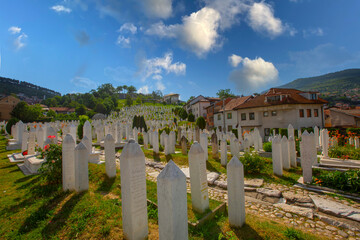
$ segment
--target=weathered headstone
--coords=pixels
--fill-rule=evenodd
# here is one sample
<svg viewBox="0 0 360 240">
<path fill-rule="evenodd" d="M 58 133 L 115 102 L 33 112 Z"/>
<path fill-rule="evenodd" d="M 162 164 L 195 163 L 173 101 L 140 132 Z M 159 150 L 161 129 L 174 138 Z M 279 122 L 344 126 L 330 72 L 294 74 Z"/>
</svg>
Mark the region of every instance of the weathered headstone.
<svg viewBox="0 0 360 240">
<path fill-rule="evenodd" d="M 230 225 L 236 227 L 241 227 L 245 222 L 245 203 L 244 180 L 244 172 L 243 165 L 237 157 L 233 157 L 227 165 L 227 179 L 228 201 L 228 216 Z"/>
<path fill-rule="evenodd" d="M 35 140 L 36 134 L 35 129 L 31 129 L 29 134 L 28 145 L 28 155 L 34 155 L 35 153 Z"/>
<path fill-rule="evenodd" d="M 155 153 L 159 153 L 159 138 L 158 131 L 154 131 L 156 132 L 153 132 L 152 136 L 152 140 L 153 152 Z"/>
<path fill-rule="evenodd" d="M 227 143 L 225 139 L 222 139 L 220 142 L 221 158 L 221 164 L 222 166 L 226 166 L 227 164 Z"/>
<path fill-rule="evenodd" d="M 301 160 L 301 165 L 303 173 L 303 177 L 304 183 L 308 183 L 312 182 L 312 168 L 314 160 L 313 157 L 314 157 L 312 152 L 313 152 L 314 147 L 316 151 L 316 145 L 314 145 L 314 137 L 313 133 L 310 134 L 306 131 L 302 134 L 302 138 L 300 146 Z"/>
<path fill-rule="evenodd" d="M 157 188 L 158 210 L 159 232 L 159 239 L 162 240 L 188 239 L 187 197 L 186 176 L 176 165 L 171 159 L 157 177 Z"/>
<path fill-rule="evenodd" d="M 273 173 L 278 176 L 282 176 L 283 174 L 283 168 L 281 142 L 281 137 L 278 135 L 276 135 L 273 140 L 272 143 L 272 155 L 273 169 Z"/>
<path fill-rule="evenodd" d="M 85 191 L 89 189 L 88 165 L 89 153 L 89 152 L 85 145 L 81 142 L 76 146 L 75 151 L 75 182 L 74 187 L 76 192 L 78 192 Z"/>
<path fill-rule="evenodd" d="M 285 135 L 284 135 L 281 140 L 281 147 L 282 155 L 283 169 L 287 169 L 286 170 L 290 169 L 291 165 L 290 164 L 290 153 L 289 144 L 288 140 Z"/>
<path fill-rule="evenodd" d="M 115 149 L 115 141 L 111 134 L 108 134 L 105 138 L 104 142 L 105 160 L 105 167 L 107 176 L 110 178 L 116 177 L 116 168 Z"/>
<path fill-rule="evenodd" d="M 291 167 L 297 167 L 296 154 L 296 145 L 295 140 L 293 136 L 290 136 L 288 140 L 290 155 L 290 161 Z"/>
<path fill-rule="evenodd" d="M 211 136 L 212 153 L 213 160 L 214 159 L 218 159 L 218 141 L 216 133 L 213 133 Z"/>
<path fill-rule="evenodd" d="M 62 176 L 63 190 L 65 191 L 70 190 L 74 190 L 75 188 L 75 142 L 73 138 L 70 134 L 67 134 L 64 138 L 62 144 Z"/>
<path fill-rule="evenodd" d="M 205 133 L 201 133 L 200 136 L 200 144 L 204 152 L 205 161 L 206 160 L 208 160 L 208 143 L 207 134 Z"/>
<path fill-rule="evenodd" d="M 187 155 L 187 140 L 184 135 L 181 139 L 181 143 L 182 153 L 183 155 Z"/>
<path fill-rule="evenodd" d="M 120 157 L 120 166 L 122 205 L 122 214 L 123 230 L 125 238 L 130 239 L 143 239 L 147 238 L 148 232 L 147 199 L 146 201 L 146 185 L 145 162 L 145 156 L 140 147 L 134 140 L 130 140 L 125 146 Z"/>
<path fill-rule="evenodd" d="M 209 208 L 208 185 L 207 180 L 206 165 L 206 161 L 204 156 L 204 152 L 200 144 L 196 140 L 191 147 L 189 153 L 189 167 L 190 175 L 191 191 L 192 205 L 194 210 L 200 213 L 205 212 Z"/>
</svg>

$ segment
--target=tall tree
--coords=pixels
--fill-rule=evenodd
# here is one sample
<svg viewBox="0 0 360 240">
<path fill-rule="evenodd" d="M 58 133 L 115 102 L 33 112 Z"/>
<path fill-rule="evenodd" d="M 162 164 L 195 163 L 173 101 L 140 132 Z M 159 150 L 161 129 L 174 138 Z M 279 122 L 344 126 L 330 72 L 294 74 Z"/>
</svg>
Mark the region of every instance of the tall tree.
<svg viewBox="0 0 360 240">
<path fill-rule="evenodd" d="M 231 97 L 235 97 L 235 96 L 231 91 L 230 89 L 220 89 L 216 94 L 219 98 L 223 99 Z"/>
</svg>

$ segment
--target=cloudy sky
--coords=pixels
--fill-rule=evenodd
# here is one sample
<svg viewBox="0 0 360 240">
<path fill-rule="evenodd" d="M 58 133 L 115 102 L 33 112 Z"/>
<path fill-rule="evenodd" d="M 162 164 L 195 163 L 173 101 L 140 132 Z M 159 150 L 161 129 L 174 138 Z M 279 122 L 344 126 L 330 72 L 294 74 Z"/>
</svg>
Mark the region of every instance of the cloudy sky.
<svg viewBox="0 0 360 240">
<path fill-rule="evenodd" d="M 115 86 L 122 85 L 134 85 L 140 92 L 149 93 L 155 90 L 160 90 L 164 93 L 179 93 L 183 101 L 194 95 L 215 96 L 218 89 L 230 88 L 235 94 L 250 94 L 289 82 L 297 78 L 317 75 L 349 68 L 360 68 L 360 1 L 356 0 L 338 1 L 334 0 L 198 0 L 49 0 L 0 0 L 0 76 L 26 81 L 58 91 L 62 93 L 86 92 L 104 83 L 111 83 Z"/>
</svg>

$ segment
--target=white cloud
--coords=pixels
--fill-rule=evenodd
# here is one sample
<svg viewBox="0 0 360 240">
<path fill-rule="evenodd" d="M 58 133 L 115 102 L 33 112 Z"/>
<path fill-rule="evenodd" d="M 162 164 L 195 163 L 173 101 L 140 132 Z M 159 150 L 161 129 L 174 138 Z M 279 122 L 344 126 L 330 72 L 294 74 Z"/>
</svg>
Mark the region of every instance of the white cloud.
<svg viewBox="0 0 360 240">
<path fill-rule="evenodd" d="M 242 57 L 235 54 L 232 54 L 232 55 L 228 57 L 229 62 L 231 66 L 236 67 L 238 66 L 243 59 Z"/>
<path fill-rule="evenodd" d="M 211 50 L 222 44 L 218 43 L 219 37 L 218 30 L 219 26 L 220 16 L 219 12 L 211 8 L 205 7 L 200 10 L 191 14 L 191 15 L 183 17 L 182 24 L 177 24 L 166 26 L 162 22 L 152 25 L 146 32 L 147 34 L 152 35 L 156 35 L 160 37 L 177 38 L 180 44 L 184 49 L 188 49 L 195 53 L 197 56 L 201 57 Z"/>
<path fill-rule="evenodd" d="M 75 85 L 79 87 L 80 87 L 88 89 L 95 89 L 97 86 L 97 84 L 93 81 L 88 78 L 82 77 L 73 77 L 75 78 L 71 79 L 71 82 Z"/>
<path fill-rule="evenodd" d="M 159 18 L 166 19 L 170 17 L 172 13 L 172 0 L 138 0 L 142 5 L 143 10 L 147 17 L 154 18 Z"/>
<path fill-rule="evenodd" d="M 306 38 L 310 37 L 311 36 L 323 36 L 324 34 L 324 32 L 322 28 L 318 27 L 319 28 L 312 28 L 304 30 L 303 31 L 303 37 Z"/>
<path fill-rule="evenodd" d="M 16 50 L 20 50 L 21 48 L 25 47 L 26 43 L 25 42 L 28 37 L 25 33 L 23 33 L 17 37 L 14 41 L 13 43 L 15 47 Z"/>
<path fill-rule="evenodd" d="M 127 38 L 121 35 L 119 35 L 117 39 L 116 44 L 121 46 L 125 48 L 129 48 L 130 46 L 130 38 Z"/>
<path fill-rule="evenodd" d="M 246 92 L 257 90 L 262 87 L 266 87 L 266 85 L 274 81 L 278 78 L 278 71 L 275 67 L 272 62 L 267 62 L 263 59 L 259 57 L 252 60 L 246 57 L 242 61 L 242 67 L 231 72 L 229 79 L 234 82 L 238 90 Z"/>
<path fill-rule="evenodd" d="M 157 81 L 156 86 L 157 90 L 158 90 L 162 91 L 166 89 L 165 85 L 160 81 Z"/>
<path fill-rule="evenodd" d="M 273 38 L 278 36 L 280 35 L 285 31 L 285 27 L 280 19 L 275 17 L 273 8 L 268 4 L 264 2 L 255 3 L 251 6 L 248 16 L 248 21 L 251 28 L 255 31 L 263 34 L 268 35 Z"/>
<path fill-rule="evenodd" d="M 72 11 L 71 9 L 66 7 L 62 5 L 55 5 L 50 8 L 51 9 L 58 13 L 62 13 L 62 12 L 66 13 L 70 13 Z"/>
<path fill-rule="evenodd" d="M 157 80 L 162 80 L 163 77 L 162 76 L 157 74 L 156 76 L 155 74 L 152 78 L 152 79 Z"/>
<path fill-rule="evenodd" d="M 21 32 L 21 28 L 16 26 L 13 26 L 9 28 L 8 31 L 12 34 L 17 34 Z"/>
<path fill-rule="evenodd" d="M 149 94 L 149 87 L 147 85 L 143 85 L 145 86 L 140 87 L 137 92 L 137 93 L 148 94 Z"/>
<path fill-rule="evenodd" d="M 172 53 L 168 52 L 161 58 L 143 59 L 141 62 L 141 67 L 140 71 L 142 76 L 142 80 L 144 81 L 148 78 L 151 77 L 154 79 L 158 79 L 158 81 L 164 72 L 167 74 L 172 73 L 176 75 L 182 75 L 186 73 L 186 64 L 180 62 L 172 63 L 173 62 L 173 58 Z"/>
<path fill-rule="evenodd" d="M 137 31 L 137 27 L 132 23 L 126 23 L 122 25 L 118 31 L 121 32 L 127 31 L 133 34 L 135 34 Z"/>
</svg>

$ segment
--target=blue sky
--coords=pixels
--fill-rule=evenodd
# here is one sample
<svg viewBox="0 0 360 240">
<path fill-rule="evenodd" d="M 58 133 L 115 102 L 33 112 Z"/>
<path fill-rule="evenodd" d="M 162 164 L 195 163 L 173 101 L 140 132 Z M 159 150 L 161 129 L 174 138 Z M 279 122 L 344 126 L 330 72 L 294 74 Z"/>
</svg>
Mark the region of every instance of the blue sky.
<svg viewBox="0 0 360 240">
<path fill-rule="evenodd" d="M 26 81 L 64 93 L 87 92 L 104 83 L 111 83 L 115 86 L 124 85 L 133 85 L 142 93 L 150 93 L 155 90 L 160 90 L 164 93 L 179 93 L 182 100 L 186 100 L 193 95 L 214 96 L 219 89 L 229 88 L 236 94 L 249 94 L 284 84 L 300 77 L 308 77 L 349 68 L 360 68 L 360 0 L 339 1 L 333 0 L 280 0 L 276 1 L 232 0 L 84 0 L 0 0 L 0 76 Z"/>
</svg>

